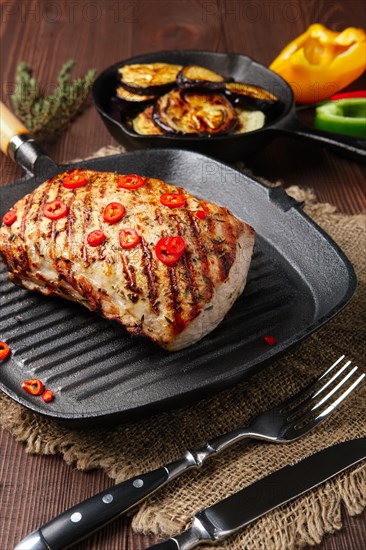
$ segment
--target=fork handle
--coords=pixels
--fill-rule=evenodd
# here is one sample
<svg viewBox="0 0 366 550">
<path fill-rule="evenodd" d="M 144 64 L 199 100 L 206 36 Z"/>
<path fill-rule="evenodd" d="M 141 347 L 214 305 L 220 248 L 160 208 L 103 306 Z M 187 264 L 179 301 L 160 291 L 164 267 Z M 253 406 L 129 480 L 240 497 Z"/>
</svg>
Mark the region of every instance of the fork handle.
<svg viewBox="0 0 366 550">
<path fill-rule="evenodd" d="M 225 449 L 242 440 L 250 438 L 261 439 L 266 441 L 270 440 L 270 437 L 265 436 L 251 430 L 247 428 L 240 428 L 219 436 L 213 439 L 208 442 L 207 446 L 212 448 L 217 453 L 224 451 Z"/>
</svg>

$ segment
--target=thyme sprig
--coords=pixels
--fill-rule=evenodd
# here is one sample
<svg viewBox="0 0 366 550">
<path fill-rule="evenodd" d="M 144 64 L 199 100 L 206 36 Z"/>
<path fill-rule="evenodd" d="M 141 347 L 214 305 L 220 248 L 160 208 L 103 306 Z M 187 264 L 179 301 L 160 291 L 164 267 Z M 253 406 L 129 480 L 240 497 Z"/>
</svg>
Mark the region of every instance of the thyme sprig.
<svg viewBox="0 0 366 550">
<path fill-rule="evenodd" d="M 96 75 L 96 71 L 90 68 L 84 76 L 71 80 L 71 73 L 76 63 L 74 60 L 69 60 L 62 67 L 57 78 L 57 86 L 51 94 L 46 95 L 42 93 L 39 83 L 32 75 L 32 68 L 27 62 L 18 62 L 16 73 L 16 88 L 14 93 L 11 97 L 15 113 L 22 121 L 31 134 L 39 140 L 48 140 L 53 139 L 59 135 L 77 115 L 85 109 L 88 103 L 88 96 Z"/>
</svg>

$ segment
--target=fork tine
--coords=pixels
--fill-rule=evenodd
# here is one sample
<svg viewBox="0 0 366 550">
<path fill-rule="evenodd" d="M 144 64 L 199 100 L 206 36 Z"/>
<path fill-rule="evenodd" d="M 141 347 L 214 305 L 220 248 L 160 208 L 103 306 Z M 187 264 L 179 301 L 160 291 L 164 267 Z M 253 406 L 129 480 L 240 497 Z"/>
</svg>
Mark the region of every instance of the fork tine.
<svg viewBox="0 0 366 550">
<path fill-rule="evenodd" d="M 295 415 L 298 411 L 303 409 L 307 405 L 318 395 L 324 391 L 335 379 L 342 374 L 347 367 L 352 363 L 349 361 L 334 374 L 330 380 L 326 382 L 323 386 L 310 395 L 309 394 L 311 390 L 316 389 L 321 380 L 332 372 L 336 367 L 345 357 L 345 355 L 341 355 L 318 379 L 314 380 L 298 393 L 292 396 L 281 405 L 281 411 L 288 409 L 289 416 Z M 299 400 L 302 396 L 304 396 L 304 400 L 300 401 Z"/>
<path fill-rule="evenodd" d="M 307 408 L 309 408 L 309 412 L 314 410 L 326 402 L 357 370 L 359 368 L 356 366 L 345 375 L 340 382 L 323 397 L 319 402 L 314 405 L 313 404 L 316 398 L 327 388 L 328 388 L 330 383 L 335 381 L 344 371 L 349 365 L 351 362 L 350 360 L 344 367 L 340 368 L 334 376 L 325 384 L 317 391 L 308 395 L 308 392 L 306 392 L 307 397 L 301 401 L 298 401 L 298 403 L 287 411 L 287 418 L 289 421 L 293 420 L 300 415 L 306 414 Z"/>
<path fill-rule="evenodd" d="M 345 355 L 342 355 L 322 374 L 318 380 L 320 380 L 322 379 L 330 373 L 344 358 L 345 360 Z"/>
<path fill-rule="evenodd" d="M 317 425 L 322 422 L 335 410 L 362 381 L 366 375 L 364 372 L 334 401 L 322 412 L 314 418 L 308 422 L 305 422 L 307 418 L 312 416 L 312 411 L 305 415 L 301 418 L 297 419 L 294 427 L 297 437 L 299 437 L 303 434 L 308 432 Z"/>
<path fill-rule="evenodd" d="M 352 362 L 353 361 L 349 360 L 338 371 L 333 375 L 331 379 L 324 384 L 314 395 L 314 398 L 324 391 L 331 383 L 343 373 Z M 325 376 L 337 365 L 339 361 L 338 361 L 332 365 L 331 369 L 328 369 L 325 374 L 318 379 L 321 380 Z M 342 356 L 343 359 L 346 356 Z"/>
<path fill-rule="evenodd" d="M 317 418 L 325 419 L 351 392 L 358 386 L 365 377 L 366 375 L 365 373 L 362 373 L 351 385 L 331 404 L 321 413 L 319 414 Z"/>
<path fill-rule="evenodd" d="M 352 375 L 358 370 L 358 369 L 357 365 L 351 369 L 341 381 L 331 390 L 317 403 L 313 406 L 311 410 L 313 411 L 317 409 L 329 400 L 332 395 L 337 392 Z M 313 401 L 320 393 L 320 392 L 316 392 L 313 397 Z M 337 378 L 338 374 L 336 376 L 332 378 L 332 380 Z M 323 389 L 326 387 L 324 385 Z"/>
</svg>

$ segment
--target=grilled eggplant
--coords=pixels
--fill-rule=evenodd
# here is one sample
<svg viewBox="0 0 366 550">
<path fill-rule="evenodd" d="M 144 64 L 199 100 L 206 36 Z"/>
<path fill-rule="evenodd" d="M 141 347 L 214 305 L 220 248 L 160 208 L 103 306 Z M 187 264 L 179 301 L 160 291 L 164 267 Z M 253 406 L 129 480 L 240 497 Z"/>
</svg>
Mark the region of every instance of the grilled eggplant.
<svg viewBox="0 0 366 550">
<path fill-rule="evenodd" d="M 177 76 L 177 83 L 180 88 L 185 90 L 196 89 L 210 91 L 225 90 L 225 81 L 224 77 L 206 68 L 194 65 L 183 67 Z"/>
<path fill-rule="evenodd" d="M 123 114 L 116 117 L 119 121 L 124 116 L 127 124 L 139 135 L 171 135 L 205 137 L 232 133 L 239 134 L 262 128 L 266 121 L 273 120 L 282 104 L 275 95 L 259 86 L 234 81 L 204 67 L 193 65 L 184 66 L 161 63 L 124 65 L 118 69 L 121 81 L 116 91 L 115 101 L 122 100 L 120 104 L 123 108 Z M 145 102 L 153 103 L 140 112 L 135 108 L 127 112 L 125 108 L 136 107 Z"/>
<path fill-rule="evenodd" d="M 163 63 L 153 63 L 151 64 L 138 64 L 124 65 L 118 69 L 122 86 L 127 90 L 133 93 L 142 95 L 163 93 L 175 85 L 176 77 L 183 66 Z"/>
<path fill-rule="evenodd" d="M 179 89 L 175 89 L 167 94 L 158 98 L 154 106 L 153 115 L 155 123 L 168 133 L 188 135 L 215 135 L 228 133 L 234 128 L 237 122 L 237 116 L 234 108 L 230 102 L 221 94 L 200 94 L 192 92 L 184 92 Z"/>
<path fill-rule="evenodd" d="M 240 134 L 249 132 L 260 129 L 264 126 L 265 122 L 265 114 L 261 111 L 255 110 L 251 110 L 236 108 L 238 118 L 238 122 L 235 128 L 234 134 Z"/>
<path fill-rule="evenodd" d="M 132 124 L 133 130 L 137 133 L 141 135 L 162 135 L 166 133 L 154 122 L 153 117 L 153 105 L 149 105 L 146 109 L 141 112 L 132 120 Z"/>
<path fill-rule="evenodd" d="M 245 107 L 245 106 L 262 109 L 267 109 L 278 103 L 278 98 L 274 95 L 261 87 L 238 82 L 225 83 L 225 89 L 229 98 L 237 105 Z"/>
<path fill-rule="evenodd" d="M 158 180 L 136 175 L 122 176 L 115 173 L 97 172 L 84 169 L 62 173 L 48 180 L 13 206 L 14 220 L 10 226 L 7 220 L 0 229 L 0 251 L 6 261 L 12 281 L 32 291 L 37 291 L 47 296 L 58 296 L 78 302 L 109 319 L 119 322 L 132 334 L 146 336 L 170 351 L 181 349 L 194 343 L 213 330 L 224 317 L 244 288 L 254 244 L 254 232 L 252 228 L 236 218 L 225 208 L 197 199 L 186 191 Z M 163 206 L 161 196 L 178 196 L 182 199 L 179 207 Z M 162 246 L 170 236 L 172 243 Z M 169 255 L 176 255 L 174 263 Z M 122 216 L 116 216 L 117 209 Z"/>
<path fill-rule="evenodd" d="M 119 86 L 116 91 L 116 94 L 119 99 L 130 102 L 139 103 L 152 100 L 156 97 L 154 94 L 146 95 L 139 94 L 133 93 L 127 90 L 122 86 Z"/>
</svg>

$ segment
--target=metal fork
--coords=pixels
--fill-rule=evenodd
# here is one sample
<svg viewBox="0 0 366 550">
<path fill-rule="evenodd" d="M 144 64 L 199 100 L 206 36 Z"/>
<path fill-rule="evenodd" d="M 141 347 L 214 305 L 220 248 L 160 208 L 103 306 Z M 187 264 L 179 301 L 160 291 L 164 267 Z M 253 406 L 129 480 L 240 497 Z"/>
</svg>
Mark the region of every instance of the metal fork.
<svg viewBox="0 0 366 550">
<path fill-rule="evenodd" d="M 307 433 L 327 418 L 354 390 L 364 378 L 365 374 L 356 375 L 358 367 L 351 367 L 351 360 L 342 363 L 346 356 L 342 356 L 314 382 L 289 399 L 260 414 L 246 427 L 237 429 L 211 440 L 201 447 L 186 451 L 180 459 L 155 470 L 127 480 L 80 503 L 54 519 L 21 541 L 14 550 L 60 550 L 68 548 L 102 527 L 145 499 L 158 489 L 186 471 L 200 466 L 211 456 L 246 438 L 252 438 L 274 443 L 288 443 L 297 439 Z"/>
<path fill-rule="evenodd" d="M 343 365 L 339 366 L 345 358 L 343 354 L 321 376 L 299 392 L 285 401 L 263 412 L 253 419 L 247 427 L 238 429 L 218 437 L 210 441 L 206 446 L 214 448 L 216 453 L 224 450 L 228 445 L 245 438 L 253 438 L 274 443 L 288 443 L 300 438 L 326 419 L 353 391 L 365 377 L 365 373 L 356 376 L 358 366 L 351 367 L 352 360 L 346 361 Z"/>
</svg>

